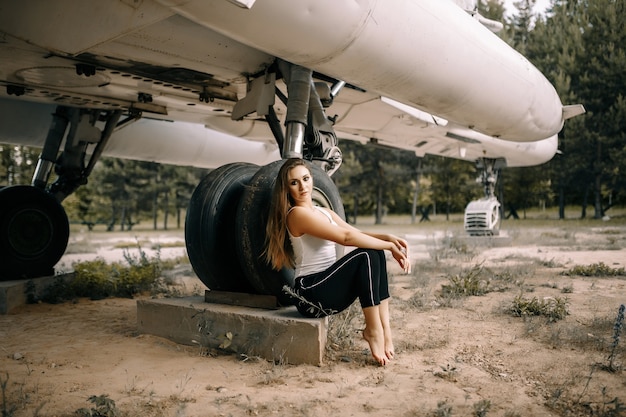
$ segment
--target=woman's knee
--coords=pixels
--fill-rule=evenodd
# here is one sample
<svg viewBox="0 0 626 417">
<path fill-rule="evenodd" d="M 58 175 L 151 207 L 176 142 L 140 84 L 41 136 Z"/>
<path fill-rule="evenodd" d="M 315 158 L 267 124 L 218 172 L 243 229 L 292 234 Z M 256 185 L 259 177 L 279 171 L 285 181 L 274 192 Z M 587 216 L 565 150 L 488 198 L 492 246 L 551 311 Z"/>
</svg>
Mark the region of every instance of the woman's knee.
<svg viewBox="0 0 626 417">
<path fill-rule="evenodd" d="M 369 256 L 371 260 L 375 265 L 380 266 L 384 265 L 386 263 L 386 259 L 385 252 L 382 250 L 371 249 L 367 249 L 368 256 Z"/>
<path fill-rule="evenodd" d="M 375 249 L 363 248 L 361 249 L 357 249 L 360 251 L 367 254 L 369 257 L 376 260 L 385 259 L 385 256 L 384 251 Z"/>
</svg>

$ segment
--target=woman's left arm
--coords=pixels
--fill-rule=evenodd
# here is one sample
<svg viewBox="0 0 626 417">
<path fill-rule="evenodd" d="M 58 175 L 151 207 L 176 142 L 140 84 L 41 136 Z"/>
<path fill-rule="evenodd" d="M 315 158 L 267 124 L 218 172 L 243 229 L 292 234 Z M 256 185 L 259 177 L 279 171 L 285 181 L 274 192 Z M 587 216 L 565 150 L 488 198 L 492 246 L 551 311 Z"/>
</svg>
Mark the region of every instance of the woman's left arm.
<svg viewBox="0 0 626 417">
<path fill-rule="evenodd" d="M 398 249 L 402 251 L 406 254 L 408 254 L 408 245 L 407 241 L 392 234 L 364 232 L 353 226 L 348 223 L 344 220 L 332 210 L 328 210 L 328 211 L 333 219 L 340 227 L 350 229 L 370 236 L 381 240 L 390 242 L 394 244 Z"/>
<path fill-rule="evenodd" d="M 391 250 L 392 255 L 400 265 L 406 273 L 411 273 L 411 265 L 409 255 L 409 249 L 407 241 L 391 234 L 381 234 L 364 232 L 349 224 L 333 211 L 332 210 L 328 210 L 336 224 L 341 228 L 354 231 L 374 238 L 380 240 L 392 243 L 394 247 L 392 251 Z"/>
</svg>

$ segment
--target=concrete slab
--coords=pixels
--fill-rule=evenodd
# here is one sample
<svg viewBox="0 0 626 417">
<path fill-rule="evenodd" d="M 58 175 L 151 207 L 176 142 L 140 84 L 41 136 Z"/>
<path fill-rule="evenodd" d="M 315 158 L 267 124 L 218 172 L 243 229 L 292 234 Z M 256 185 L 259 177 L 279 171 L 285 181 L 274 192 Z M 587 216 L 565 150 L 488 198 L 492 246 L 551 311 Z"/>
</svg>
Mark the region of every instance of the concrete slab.
<svg viewBox="0 0 626 417">
<path fill-rule="evenodd" d="M 302 317 L 293 306 L 276 309 L 266 309 L 211 303 L 207 303 L 202 296 L 191 297 L 137 301 L 137 312 L 138 328 L 140 332 L 166 338 L 177 343 L 224 350 L 262 358 L 280 363 L 321 365 L 326 344 L 328 319 L 310 319 Z"/>
<path fill-rule="evenodd" d="M 0 281 L 0 314 L 7 314 L 17 307 L 41 298 L 48 287 L 53 284 L 59 279 L 63 279 L 67 281 L 73 279 L 73 273 L 59 275 L 20 280 Z"/>
</svg>

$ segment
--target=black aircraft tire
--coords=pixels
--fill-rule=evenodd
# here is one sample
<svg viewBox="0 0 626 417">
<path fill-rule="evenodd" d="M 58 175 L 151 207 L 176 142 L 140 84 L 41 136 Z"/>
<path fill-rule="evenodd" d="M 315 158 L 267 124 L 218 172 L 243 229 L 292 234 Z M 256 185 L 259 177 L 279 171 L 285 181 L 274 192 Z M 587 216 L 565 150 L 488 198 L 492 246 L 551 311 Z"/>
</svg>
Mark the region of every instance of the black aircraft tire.
<svg viewBox="0 0 626 417">
<path fill-rule="evenodd" d="M 2 260 L 0 264 L 0 281 L 16 279 L 32 278 L 54 274 L 54 266 L 61 258 L 66 250 L 69 238 L 69 222 L 65 211 L 60 203 L 48 193 L 41 189 L 25 185 L 18 185 L 0 189 L 0 256 Z"/>
<path fill-rule="evenodd" d="M 283 285 L 294 286 L 294 269 L 284 268 L 280 271 L 276 271 L 263 259 L 263 253 L 265 248 L 266 226 L 272 191 L 280 168 L 284 161 L 280 160 L 272 163 L 261 168 L 250 181 L 240 201 L 237 218 L 237 229 L 241 240 L 237 245 L 240 261 L 250 283 L 260 294 L 275 295 L 281 304 L 285 305 L 292 304 L 290 297 L 283 292 Z M 323 170 L 315 165 L 310 165 L 314 181 L 313 202 L 317 205 L 330 208 L 344 218 L 344 209 L 337 189 L 333 182 Z"/>
<path fill-rule="evenodd" d="M 186 215 L 185 228 L 185 238 L 188 255 L 193 268 L 198 277 L 209 289 L 216 290 L 238 292 L 252 292 L 253 288 L 249 283 L 239 263 L 235 247 L 236 241 L 236 210 L 245 186 L 259 168 L 255 165 L 246 163 L 232 163 L 217 168 L 204 177 L 193 192 Z"/>
</svg>

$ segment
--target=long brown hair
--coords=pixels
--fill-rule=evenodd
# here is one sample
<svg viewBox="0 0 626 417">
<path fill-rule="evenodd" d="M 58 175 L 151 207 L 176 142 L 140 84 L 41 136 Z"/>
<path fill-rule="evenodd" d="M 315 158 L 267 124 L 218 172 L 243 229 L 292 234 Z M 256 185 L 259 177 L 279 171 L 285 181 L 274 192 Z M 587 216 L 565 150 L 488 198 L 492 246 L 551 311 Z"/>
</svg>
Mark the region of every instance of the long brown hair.
<svg viewBox="0 0 626 417">
<path fill-rule="evenodd" d="M 290 170 L 297 166 L 305 166 L 310 172 L 311 170 L 308 164 L 305 160 L 297 158 L 286 159 L 279 171 L 274 187 L 271 200 L 268 221 L 266 228 L 266 245 L 265 256 L 267 261 L 274 269 L 279 270 L 284 267 L 295 268 L 294 253 L 288 236 L 287 227 L 287 216 L 289 209 L 294 205 L 289 193 L 288 175 Z"/>
</svg>

